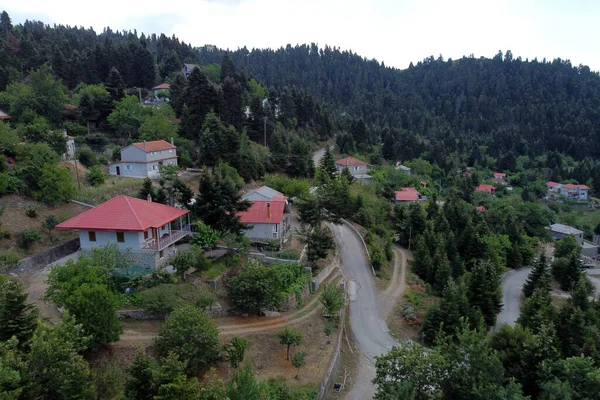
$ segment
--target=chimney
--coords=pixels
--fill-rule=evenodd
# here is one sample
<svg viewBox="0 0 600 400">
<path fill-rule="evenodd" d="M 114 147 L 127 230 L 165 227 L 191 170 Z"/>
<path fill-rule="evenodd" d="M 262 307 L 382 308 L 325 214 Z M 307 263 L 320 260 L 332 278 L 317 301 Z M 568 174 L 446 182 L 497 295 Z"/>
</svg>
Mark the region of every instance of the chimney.
<svg viewBox="0 0 600 400">
<path fill-rule="evenodd" d="M 143 147 L 145 151 L 146 149 L 146 142 L 144 139 L 143 143 Z"/>
<path fill-rule="evenodd" d="M 147 199 L 145 199 L 149 202 L 152 202 L 152 195 L 149 193 L 148 192 Z"/>
<path fill-rule="evenodd" d="M 271 203 L 269 202 L 267 202 L 267 219 L 271 220 Z"/>
<path fill-rule="evenodd" d="M 175 146 L 174 145 L 174 140 L 172 136 L 171 138 L 171 145 Z"/>
</svg>

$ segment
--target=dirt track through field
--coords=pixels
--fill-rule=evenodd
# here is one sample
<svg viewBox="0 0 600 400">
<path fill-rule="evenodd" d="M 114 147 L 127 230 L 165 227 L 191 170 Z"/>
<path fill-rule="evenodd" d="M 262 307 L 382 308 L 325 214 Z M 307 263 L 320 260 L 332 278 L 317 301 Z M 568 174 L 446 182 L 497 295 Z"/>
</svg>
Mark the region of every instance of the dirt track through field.
<svg viewBox="0 0 600 400">
<path fill-rule="evenodd" d="M 408 250 L 395 246 L 394 249 L 394 269 L 391 281 L 387 287 L 380 296 L 381 300 L 380 305 L 383 318 L 387 318 L 393 310 L 398 301 L 405 291 L 406 283 L 406 277 L 407 265 L 409 254 Z"/>
</svg>

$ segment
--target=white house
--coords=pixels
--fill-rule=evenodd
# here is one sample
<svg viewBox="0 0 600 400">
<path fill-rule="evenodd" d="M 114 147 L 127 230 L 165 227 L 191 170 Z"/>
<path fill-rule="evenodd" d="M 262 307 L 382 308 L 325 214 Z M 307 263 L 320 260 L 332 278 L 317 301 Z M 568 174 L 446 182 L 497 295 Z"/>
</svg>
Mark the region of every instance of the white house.
<svg viewBox="0 0 600 400">
<path fill-rule="evenodd" d="M 196 64 L 184 63 L 182 67 L 182 73 L 186 78 L 189 77 L 189 76 L 195 68 L 199 68 L 198 67 Z"/>
<path fill-rule="evenodd" d="M 155 98 L 158 98 L 158 94 L 161 90 L 170 91 L 170 84 L 166 83 L 163 83 L 152 88 L 153 93 Z"/>
<path fill-rule="evenodd" d="M 160 167 L 164 165 L 177 165 L 177 160 L 176 147 L 171 139 L 171 143 L 162 140 L 154 141 L 134 143 L 126 147 L 121 150 L 121 161 L 109 164 L 109 171 L 111 175 L 141 178 L 151 177 L 152 178 L 158 178 L 160 171 Z"/>
<path fill-rule="evenodd" d="M 341 174 L 346 167 L 349 171 L 352 176 L 353 176 L 354 180 L 364 183 L 368 183 L 372 182 L 372 177 L 367 173 L 372 169 L 372 165 L 368 163 L 358 159 L 350 156 L 336 161 L 336 165 L 339 173 Z"/>
<path fill-rule="evenodd" d="M 119 196 L 72 218 L 56 226 L 56 230 L 79 230 L 81 252 L 88 252 L 97 247 L 103 246 L 109 243 L 116 243 L 121 251 L 128 251 L 133 260 L 134 265 L 155 268 L 166 263 L 171 255 L 174 244 L 186 236 L 190 234 L 189 211 L 127 196 Z"/>
<path fill-rule="evenodd" d="M 290 211 L 286 201 L 280 200 L 269 201 L 261 200 L 253 201 L 252 206 L 246 211 L 237 213 L 240 218 L 241 222 L 249 225 L 249 229 L 244 232 L 244 235 L 254 241 L 261 241 L 267 239 L 278 239 L 281 244 L 285 235 L 290 229 L 291 220 Z"/>
<path fill-rule="evenodd" d="M 558 189 L 559 194 L 570 199 L 577 200 L 587 200 L 588 196 L 589 187 L 587 185 L 571 184 L 562 184 Z"/>
<path fill-rule="evenodd" d="M 559 240 L 566 236 L 570 235 L 574 236 L 579 244 L 583 244 L 583 236 L 584 232 L 573 227 L 557 223 L 551 225 L 549 229 L 552 233 L 554 240 Z"/>
<path fill-rule="evenodd" d="M 402 162 L 397 162 L 395 168 L 396 170 L 400 170 L 408 174 L 411 174 L 412 170 L 411 168 L 406 166 L 402 164 L 400 163 Z"/>
</svg>

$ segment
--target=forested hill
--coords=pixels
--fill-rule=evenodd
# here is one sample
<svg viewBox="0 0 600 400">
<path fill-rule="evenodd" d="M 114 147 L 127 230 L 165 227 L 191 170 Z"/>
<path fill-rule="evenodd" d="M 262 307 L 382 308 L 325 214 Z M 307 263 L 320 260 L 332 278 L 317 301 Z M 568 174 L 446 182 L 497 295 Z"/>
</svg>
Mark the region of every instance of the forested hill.
<svg viewBox="0 0 600 400">
<path fill-rule="evenodd" d="M 314 95 L 343 109 L 351 116 L 381 126 L 389 125 L 392 129 L 404 129 L 444 143 L 447 150 L 457 150 L 462 153 L 478 152 L 473 143 L 489 146 L 489 154 L 496 157 L 512 150 L 517 155 L 538 155 L 550 150 L 564 152 L 578 159 L 588 156 L 600 157 L 600 76 L 585 66 L 575 67 L 565 60 L 543 61 L 525 61 L 513 57 L 509 50 L 504 56 L 500 51 L 493 59 L 467 57 L 457 60 L 429 58 L 405 70 L 389 68 L 373 60 L 367 60 L 355 54 L 327 47 L 319 48 L 315 45 L 289 46 L 275 50 L 254 50 L 249 53 L 244 49 L 234 52 L 233 59 L 239 65 L 245 65 L 249 73 L 271 86 L 297 86 L 307 89 Z M 208 61 L 217 56 L 214 52 L 201 52 L 202 58 Z M 386 134 L 383 130 L 382 135 L 385 142 Z"/>
</svg>

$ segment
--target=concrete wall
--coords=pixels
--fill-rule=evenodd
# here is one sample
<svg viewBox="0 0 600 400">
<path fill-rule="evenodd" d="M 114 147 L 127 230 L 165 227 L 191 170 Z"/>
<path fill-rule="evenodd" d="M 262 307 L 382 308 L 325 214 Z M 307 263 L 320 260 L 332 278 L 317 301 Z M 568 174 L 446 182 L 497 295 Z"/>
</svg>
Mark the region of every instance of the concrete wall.
<svg viewBox="0 0 600 400">
<path fill-rule="evenodd" d="M 333 389 L 334 383 L 343 383 L 339 381 L 336 381 L 337 371 L 339 367 L 341 358 L 340 353 L 342 344 L 343 334 L 345 327 L 345 321 L 346 309 L 344 308 L 341 312 L 339 325 L 340 327 L 337 337 L 336 347 L 333 356 L 327 369 L 321 381 L 319 391 L 316 398 L 319 400 L 327 399 L 329 394 Z M 346 298 L 346 305 L 348 304 L 347 297 Z M 343 388 L 344 392 L 347 388 Z"/>
<path fill-rule="evenodd" d="M 112 175 L 117 175 L 117 166 L 120 170 L 119 176 L 139 178 L 143 178 L 148 177 L 148 168 L 147 164 L 143 163 L 137 163 L 118 162 L 109 165 L 109 173 Z"/>
<path fill-rule="evenodd" d="M 80 246 L 80 238 L 76 238 L 51 248 L 41 253 L 21 260 L 13 272 L 16 273 L 31 272 L 43 268 L 47 265 L 52 263 L 64 257 L 77 251 Z"/>
</svg>

